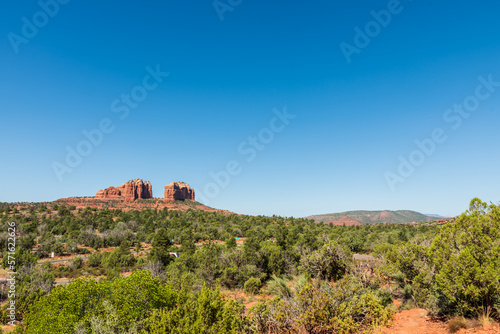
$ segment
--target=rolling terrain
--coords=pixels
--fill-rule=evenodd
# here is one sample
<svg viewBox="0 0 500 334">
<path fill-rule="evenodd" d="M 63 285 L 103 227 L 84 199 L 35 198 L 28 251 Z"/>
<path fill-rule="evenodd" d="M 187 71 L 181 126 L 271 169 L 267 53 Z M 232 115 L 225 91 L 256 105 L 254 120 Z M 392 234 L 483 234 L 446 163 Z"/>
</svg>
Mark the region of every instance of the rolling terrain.
<svg viewBox="0 0 500 334">
<path fill-rule="evenodd" d="M 377 211 L 366 211 L 361 210 L 357 211 L 351 211 L 336 213 L 325 214 L 308 216 L 307 219 L 311 219 L 317 222 L 322 222 L 337 225 L 344 225 L 348 226 L 383 223 L 398 223 L 425 222 L 439 220 L 439 217 L 429 216 L 414 211 L 408 210 L 389 211 L 391 210 Z"/>
</svg>

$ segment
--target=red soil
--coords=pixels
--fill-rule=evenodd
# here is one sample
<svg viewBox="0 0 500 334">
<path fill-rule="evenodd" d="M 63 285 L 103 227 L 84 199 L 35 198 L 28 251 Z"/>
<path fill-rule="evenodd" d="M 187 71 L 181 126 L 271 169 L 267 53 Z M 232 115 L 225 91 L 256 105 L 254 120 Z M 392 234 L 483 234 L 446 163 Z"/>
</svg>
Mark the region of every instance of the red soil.
<svg viewBox="0 0 500 334">
<path fill-rule="evenodd" d="M 335 220 L 329 221 L 328 224 L 336 225 L 341 226 L 359 226 L 363 225 L 359 222 L 345 216 Z"/>
<path fill-rule="evenodd" d="M 447 325 L 445 322 L 433 319 L 429 316 L 427 316 L 427 311 L 422 309 L 414 309 L 410 310 L 405 310 L 397 313 L 392 325 L 383 328 L 382 333 L 385 334 L 446 334 L 450 333 Z M 485 334 L 496 334 L 500 333 L 500 324 L 494 324 L 494 325 L 476 328 L 462 329 L 455 333 L 460 334 L 472 333 Z"/>
</svg>

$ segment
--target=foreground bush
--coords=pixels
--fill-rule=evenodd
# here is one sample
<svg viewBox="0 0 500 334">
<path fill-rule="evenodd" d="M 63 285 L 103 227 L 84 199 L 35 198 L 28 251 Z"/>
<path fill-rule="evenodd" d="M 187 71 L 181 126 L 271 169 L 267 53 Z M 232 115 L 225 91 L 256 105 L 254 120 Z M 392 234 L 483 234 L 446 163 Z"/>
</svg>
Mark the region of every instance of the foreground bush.
<svg viewBox="0 0 500 334">
<path fill-rule="evenodd" d="M 146 332 L 154 334 L 185 334 L 198 333 L 202 334 L 209 333 L 233 333 L 235 334 L 243 332 L 245 328 L 245 321 L 243 317 L 243 307 L 233 300 L 223 300 L 218 290 L 212 290 L 204 286 L 201 291 L 196 297 L 193 295 L 184 291 L 178 294 L 175 307 L 171 308 L 163 308 L 159 310 L 155 310 L 150 318 L 146 321 Z"/>
<path fill-rule="evenodd" d="M 409 302 L 408 307 L 416 306 L 425 308 L 433 314 L 439 314 L 452 316 L 457 315 L 473 317 L 484 309 L 495 310 L 499 313 L 500 287 L 500 208 L 495 205 L 488 205 L 476 198 L 471 201 L 469 210 L 462 214 L 455 222 L 444 225 L 435 238 L 430 239 L 422 238 L 417 238 L 393 247 L 385 252 L 385 258 L 389 261 L 381 273 L 388 276 L 399 285 L 401 297 Z"/>
<path fill-rule="evenodd" d="M 299 333 L 303 332 L 310 333 L 338 334 L 359 333 L 373 330 L 388 323 L 393 317 L 395 313 L 394 309 L 385 305 L 382 299 L 372 290 L 363 288 L 361 284 L 356 278 L 351 277 L 340 280 L 334 285 L 324 281 L 319 281 L 315 284 L 308 283 L 297 294 L 285 299 L 276 299 L 268 303 L 262 303 L 254 307 L 249 314 L 249 322 L 255 332 L 262 333 Z"/>
<path fill-rule="evenodd" d="M 53 289 L 51 294 L 43 297 L 31 307 L 30 311 L 25 317 L 25 325 L 26 333 L 72 333 L 78 328 L 81 333 L 92 333 L 91 326 L 101 320 L 105 322 L 110 318 L 111 313 L 114 318 L 113 329 L 121 333 L 126 333 L 134 326 L 141 323 L 145 316 L 153 310 L 162 307 L 173 307 L 175 300 L 175 292 L 169 287 L 161 284 L 146 271 L 136 271 L 130 277 L 97 283 L 94 279 L 80 278 L 65 287 L 60 286 Z"/>
<path fill-rule="evenodd" d="M 152 277 L 148 271 L 136 271 L 129 277 L 97 282 L 93 279 L 78 279 L 67 286 L 54 288 L 50 295 L 45 296 L 35 303 L 25 318 L 25 326 L 18 327 L 20 332 L 45 334 L 74 333 L 80 334 L 91 333 L 213 333 L 239 333 L 245 327 L 242 315 L 242 307 L 234 301 L 223 300 L 218 291 L 204 287 L 199 294 L 185 291 L 175 292 L 171 287 Z"/>
<path fill-rule="evenodd" d="M 474 315 L 485 307 L 493 308 L 496 300 L 500 295 L 500 208 L 493 205 L 489 206 L 478 199 L 474 199 L 471 203 L 468 211 L 460 216 L 454 225 L 448 225 L 444 227 L 434 241 L 429 250 L 429 256 L 437 268 L 436 281 L 437 286 L 445 301 L 444 305 L 446 309 L 463 315 Z"/>
</svg>

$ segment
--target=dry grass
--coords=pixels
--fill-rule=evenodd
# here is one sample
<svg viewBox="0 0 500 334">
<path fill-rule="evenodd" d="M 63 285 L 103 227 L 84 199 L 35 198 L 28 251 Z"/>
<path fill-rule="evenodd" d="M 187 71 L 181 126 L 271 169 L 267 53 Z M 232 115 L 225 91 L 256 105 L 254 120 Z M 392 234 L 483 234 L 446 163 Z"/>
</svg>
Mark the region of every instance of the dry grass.
<svg viewBox="0 0 500 334">
<path fill-rule="evenodd" d="M 448 321 L 448 329 L 450 333 L 455 333 L 459 331 L 461 329 L 466 329 L 468 328 L 468 324 L 467 320 L 463 317 L 459 316 L 456 316 Z"/>
<path fill-rule="evenodd" d="M 495 322 L 494 321 L 491 316 L 492 314 L 492 309 L 489 307 L 485 307 L 480 311 L 478 313 L 478 319 L 479 323 L 483 326 L 489 326 L 493 324 Z"/>
<path fill-rule="evenodd" d="M 468 329 L 479 328 L 485 326 L 490 326 L 495 323 L 491 316 L 491 310 L 488 308 L 483 310 L 478 313 L 478 319 L 467 319 L 462 316 L 458 316 L 451 318 L 448 322 L 448 329 L 450 333 L 455 333 L 462 329 Z"/>
<path fill-rule="evenodd" d="M 474 328 L 478 328 L 482 327 L 482 325 L 478 319 L 468 319 L 468 327 L 469 329 Z"/>
</svg>

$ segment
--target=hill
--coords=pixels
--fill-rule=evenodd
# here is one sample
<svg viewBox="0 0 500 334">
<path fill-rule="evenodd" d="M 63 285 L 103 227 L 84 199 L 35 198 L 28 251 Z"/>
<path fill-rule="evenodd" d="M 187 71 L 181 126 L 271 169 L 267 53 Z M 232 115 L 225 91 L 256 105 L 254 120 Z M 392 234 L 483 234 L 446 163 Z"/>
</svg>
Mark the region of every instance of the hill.
<svg viewBox="0 0 500 334">
<path fill-rule="evenodd" d="M 343 225 L 345 221 L 351 223 L 348 225 L 358 225 L 354 222 L 365 225 L 366 224 L 389 223 L 400 223 L 423 222 L 438 220 L 440 218 L 425 215 L 415 211 L 407 210 L 389 211 L 391 210 L 377 211 L 351 211 L 336 213 L 317 215 L 313 215 L 305 218 L 311 219 L 317 222 L 323 222 L 338 225 Z"/>
<path fill-rule="evenodd" d="M 186 211 L 190 209 L 211 212 L 221 212 L 229 214 L 233 214 L 231 211 L 215 209 L 193 200 L 187 200 L 166 201 L 163 199 L 157 198 L 139 199 L 132 202 L 126 202 L 121 199 L 123 198 L 106 198 L 84 197 L 70 197 L 68 198 L 63 198 L 53 202 L 53 204 L 73 206 L 74 205 L 77 209 L 83 209 L 87 207 L 91 207 L 101 209 L 108 209 L 110 210 L 119 209 L 123 211 L 154 209 L 161 210 L 165 208 L 171 210 Z"/>
<path fill-rule="evenodd" d="M 159 210 L 166 209 L 171 210 L 186 211 L 190 209 L 194 210 L 212 212 L 221 212 L 232 215 L 231 211 L 214 209 L 196 201 L 194 191 L 186 182 L 173 182 L 168 185 L 164 186 L 164 198 L 154 198 L 153 193 L 152 184 L 148 181 L 137 178 L 126 182 L 120 186 L 116 187 L 112 186 L 98 191 L 94 197 L 73 197 L 58 199 L 55 204 L 73 206 L 77 209 L 83 209 L 87 207 L 112 210 L 119 209 L 123 211 L 154 209 Z"/>
</svg>

